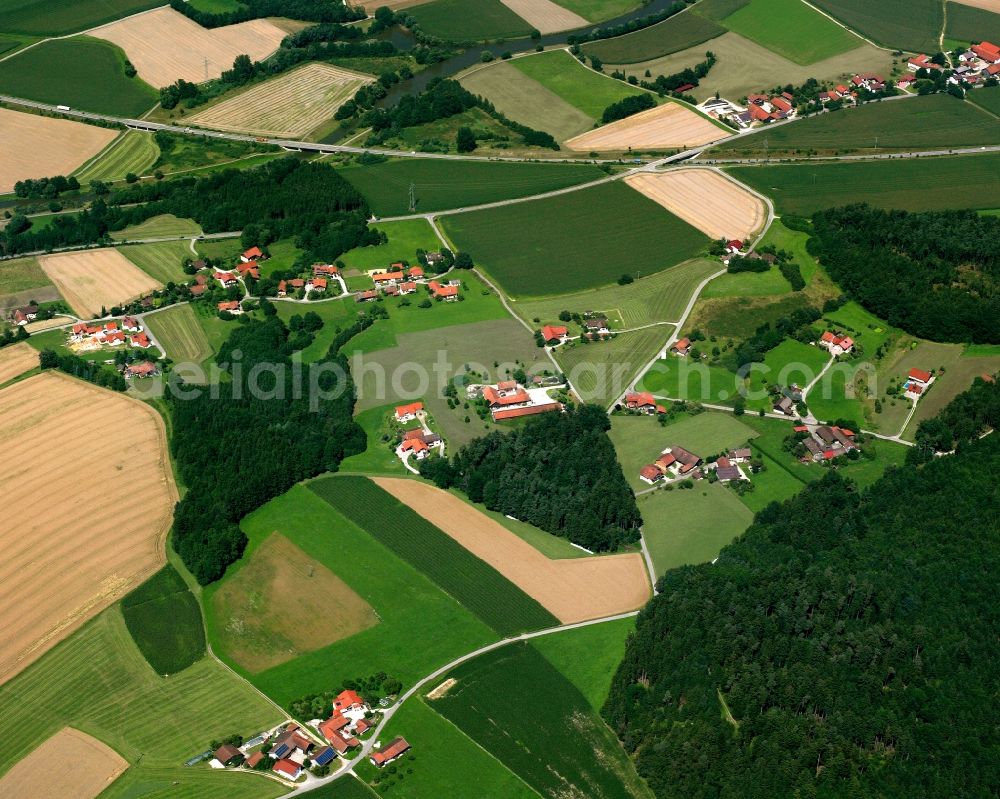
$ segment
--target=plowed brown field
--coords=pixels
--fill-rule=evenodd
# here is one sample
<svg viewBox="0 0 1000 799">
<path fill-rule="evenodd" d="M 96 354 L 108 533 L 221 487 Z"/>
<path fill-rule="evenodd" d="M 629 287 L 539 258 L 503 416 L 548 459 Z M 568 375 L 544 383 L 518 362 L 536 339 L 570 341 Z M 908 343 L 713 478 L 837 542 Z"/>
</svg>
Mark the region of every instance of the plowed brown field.
<svg viewBox="0 0 1000 799">
<path fill-rule="evenodd" d="M 118 135 L 118 131 L 72 121 L 0 109 L 0 140 L 5 144 L 0 151 L 0 194 L 12 191 L 16 182 L 29 178 L 70 174 L 82 164 L 97 154 Z"/>
<path fill-rule="evenodd" d="M 334 112 L 357 92 L 361 86 L 372 81 L 371 77 L 326 64 L 312 63 L 256 86 L 247 91 L 232 97 L 191 117 L 189 121 L 202 126 L 219 130 L 289 137 L 303 136 L 333 118 Z"/>
<path fill-rule="evenodd" d="M 48 739 L 15 765 L 0 781 L 0 796 L 24 799 L 94 799 L 128 768 L 128 762 L 112 749 L 93 737 L 67 726 Z"/>
<path fill-rule="evenodd" d="M 718 127 L 706 118 L 679 103 L 668 102 L 659 106 L 587 132 L 567 141 L 567 146 L 578 151 L 625 151 L 630 148 L 638 150 L 658 150 L 695 147 L 724 138 L 731 134 Z"/>
<path fill-rule="evenodd" d="M 678 169 L 659 174 L 638 174 L 625 178 L 626 183 L 712 238 L 748 239 L 761 228 L 766 218 L 767 210 L 764 201 L 726 176 L 709 169 Z"/>
<path fill-rule="evenodd" d="M 0 385 L 39 365 L 39 352 L 24 342 L 0 349 Z"/>
<path fill-rule="evenodd" d="M 551 33 L 583 27 L 589 24 L 588 20 L 579 15 L 548 0 L 500 0 L 503 4 L 543 34 Z"/>
<path fill-rule="evenodd" d="M 167 458 L 164 426 L 161 418 L 149 405 L 60 374 L 47 371 L 0 390 L 0 438 L 5 456 L 0 461 L 5 523 L 0 528 L 4 556 L 0 563 L 0 611 L 4 618 L 4 633 L 0 640 L 0 683 L 4 682 L 162 566 L 165 561 L 164 538 L 170 525 L 177 494 Z"/>
<path fill-rule="evenodd" d="M 155 87 L 167 86 L 180 78 L 196 83 L 219 77 L 224 70 L 230 69 L 237 55 L 246 54 L 254 61 L 262 60 L 277 49 L 287 32 L 264 18 L 212 29 L 204 28 L 185 16 L 167 7 L 161 7 L 145 13 L 132 16 L 90 31 L 89 35 L 109 41 L 122 48 L 142 79 Z"/>
<path fill-rule="evenodd" d="M 371 478 L 380 486 L 438 527 L 475 555 L 493 567 L 565 623 L 569 623 L 612 615 L 637 609 L 649 598 L 650 586 L 642 556 L 637 553 L 573 559 L 550 560 L 525 541 L 460 499 L 431 485 L 413 479 Z"/>
<path fill-rule="evenodd" d="M 77 314 L 87 318 L 96 316 L 102 307 L 110 308 L 118 303 L 134 299 L 154 289 L 163 288 L 160 283 L 141 270 L 114 248 L 92 250 L 44 255 L 38 259 L 43 270 Z"/>
</svg>

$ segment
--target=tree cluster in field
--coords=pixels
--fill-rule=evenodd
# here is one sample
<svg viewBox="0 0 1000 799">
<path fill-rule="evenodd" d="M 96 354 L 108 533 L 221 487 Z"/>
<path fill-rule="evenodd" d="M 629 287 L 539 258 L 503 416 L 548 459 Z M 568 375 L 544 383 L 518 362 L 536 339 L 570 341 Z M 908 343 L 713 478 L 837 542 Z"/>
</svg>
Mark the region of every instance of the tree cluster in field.
<svg viewBox="0 0 1000 799">
<path fill-rule="evenodd" d="M 297 245 L 317 260 L 333 260 L 354 247 L 378 242 L 377 234 L 366 229 L 369 210 L 362 196 L 329 165 L 284 158 L 269 162 L 254 170 L 226 170 L 203 178 L 187 177 L 161 182 L 137 183 L 109 193 L 83 212 L 56 216 L 48 228 L 14 233 L 6 229 L 0 233 L 0 249 L 9 254 L 73 245 L 107 243 L 109 233 L 163 214 L 196 219 L 206 232 L 236 231 L 256 223 L 263 226 L 271 240 L 295 236 Z"/>
<path fill-rule="evenodd" d="M 404 95 L 396 106 L 385 108 L 372 106 L 378 98 L 371 96 L 373 84 L 361 88 L 354 99 L 340 108 L 337 115 L 341 120 L 360 113 L 359 124 L 373 130 L 366 143 L 372 146 L 380 144 L 400 134 L 403 129 L 451 117 L 475 108 L 481 109 L 506 127 L 522 137 L 525 145 L 559 149 L 559 145 L 550 134 L 533 129 L 509 119 L 500 112 L 487 100 L 468 91 L 455 80 L 438 78 L 429 82 L 426 89 L 417 95 Z"/>
<path fill-rule="evenodd" d="M 906 466 L 891 470 L 865 494 L 834 472 L 807 487 L 794 499 L 765 508 L 740 540 L 724 549 L 715 564 L 669 570 L 659 581 L 659 593 L 642 612 L 603 711 L 658 797 L 714 796 L 768 797 L 968 796 L 989 794 L 1000 778 L 1000 761 L 990 754 L 996 728 L 991 699 L 997 682 L 1000 647 L 995 632 L 994 576 L 1000 568 L 996 471 L 1000 466 L 1000 439 L 975 435 L 981 425 L 1000 423 L 1000 386 L 980 381 L 946 409 L 944 419 L 966 431 L 956 454 L 940 458 L 912 449 Z"/>
<path fill-rule="evenodd" d="M 676 96 L 684 96 L 676 92 L 680 87 L 689 84 L 695 86 L 699 85 L 701 79 L 707 76 L 709 72 L 718 60 L 712 51 L 708 51 L 704 61 L 673 74 L 669 75 L 660 75 L 651 81 L 643 80 L 639 81 L 639 85 L 645 88 L 656 92 L 661 95 L 672 94 Z M 692 99 L 692 104 L 696 102 Z"/>
<path fill-rule="evenodd" d="M 768 322 L 758 327 L 753 335 L 736 345 L 730 353 L 726 353 L 722 359 L 723 364 L 735 371 L 749 364 L 762 362 L 768 352 L 781 344 L 787 337 L 806 343 L 814 341 L 817 334 L 812 326 L 822 315 L 819 310 L 811 306 L 806 306 L 795 310 L 772 323 Z"/>
<path fill-rule="evenodd" d="M 24 326 L 16 325 L 14 326 L 5 328 L 0 335 L 0 348 L 28 339 L 30 335 Z"/>
<path fill-rule="evenodd" d="M 62 354 L 50 349 L 41 351 L 39 360 L 42 369 L 57 369 L 64 372 L 102 387 L 117 391 L 127 391 L 128 383 L 121 374 L 96 362 L 88 360 L 72 354 Z"/>
<path fill-rule="evenodd" d="M 764 245 L 754 250 L 757 255 L 763 253 L 773 255 L 780 272 L 789 283 L 794 291 L 801 291 L 806 285 L 798 265 L 793 259 L 792 254 L 787 251 L 779 249 L 771 245 Z M 768 272 L 772 264 L 762 258 L 737 255 L 733 255 L 727 265 L 727 272 L 732 273 L 748 272 L 759 273 Z"/>
<path fill-rule="evenodd" d="M 658 12 L 617 25 L 596 28 L 587 33 L 579 34 L 573 34 L 567 37 L 568 44 L 572 45 L 604 39 L 617 37 L 649 27 L 675 15 L 686 8 L 686 3 L 679 0 L 670 6 Z"/>
<path fill-rule="evenodd" d="M 972 210 L 911 213 L 904 211 L 886 211 L 859 204 L 817 212 L 813 217 L 813 231 L 807 247 L 848 295 L 879 317 L 909 333 L 936 341 L 987 343 L 1000 343 L 1000 290 L 997 285 L 1000 278 L 1000 218 L 981 216 Z"/>
<path fill-rule="evenodd" d="M 936 452 L 948 452 L 973 443 L 986 433 L 1000 428 L 1000 393 L 995 384 L 995 375 L 988 378 L 976 377 L 971 388 L 954 399 L 937 417 L 920 422 L 915 435 L 915 446 L 907 456 L 916 463 L 930 460 Z"/>
<path fill-rule="evenodd" d="M 201 10 L 191 3 L 181 0 L 170 0 L 170 7 L 193 20 L 200 25 L 207 28 L 215 28 L 267 17 L 281 17 L 296 20 L 321 23 L 354 21 L 364 19 L 368 14 L 362 7 L 338 3 L 317 2 L 313 0 L 241 0 L 238 8 L 231 11 L 210 12 Z"/>
<path fill-rule="evenodd" d="M 338 351 L 348 339 L 374 322 L 374 317 L 368 315 L 337 336 L 325 358 L 301 371 L 318 390 L 293 390 L 292 345 L 290 331 L 277 316 L 269 315 L 263 321 L 250 319 L 237 327 L 222 346 L 215 361 L 233 377 L 219 385 L 217 398 L 207 391 L 197 391 L 195 396 L 184 396 L 178 391 L 170 391 L 173 426 L 171 449 L 181 478 L 188 490 L 175 509 L 173 546 L 202 586 L 222 577 L 228 565 L 240 557 L 247 542 L 238 520 L 301 480 L 326 471 L 336 471 L 343 458 L 366 449 L 365 433 L 352 418 L 355 394 L 347 360 Z"/>
<path fill-rule="evenodd" d="M 67 177 L 60 175 L 59 176 L 20 180 L 15 183 L 14 192 L 18 198 L 31 199 L 55 199 L 63 192 L 80 190 L 80 185 L 76 177 Z"/>
<path fill-rule="evenodd" d="M 607 432 L 611 425 L 603 409 L 587 404 L 561 413 L 546 413 L 529 420 L 524 427 L 507 433 L 495 431 L 476 439 L 458 451 L 450 463 L 441 457 L 423 460 L 420 472 L 442 487 L 457 486 L 474 502 L 483 502 L 488 509 L 510 515 L 594 551 L 608 551 L 637 541 L 642 520 L 632 491 L 626 481 Z"/>
<path fill-rule="evenodd" d="M 626 97 L 609 105 L 602 113 L 601 122 L 606 124 L 644 111 L 656 107 L 656 99 L 647 92 Z"/>
</svg>

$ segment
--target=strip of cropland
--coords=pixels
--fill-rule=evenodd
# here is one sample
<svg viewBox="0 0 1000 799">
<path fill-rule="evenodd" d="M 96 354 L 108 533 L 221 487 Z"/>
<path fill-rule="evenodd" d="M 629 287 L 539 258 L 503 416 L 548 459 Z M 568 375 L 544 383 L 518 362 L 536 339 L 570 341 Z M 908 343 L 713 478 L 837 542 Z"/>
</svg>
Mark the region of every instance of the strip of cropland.
<svg viewBox="0 0 1000 799">
<path fill-rule="evenodd" d="M 541 33 L 545 34 L 584 27 L 588 26 L 588 20 L 568 9 L 549 0 L 500 0 L 503 4 Z"/>
<path fill-rule="evenodd" d="M 721 21 L 724 26 L 799 64 L 811 64 L 838 54 L 847 52 L 862 44 L 860 39 L 801 0 L 752 0 Z"/>
<path fill-rule="evenodd" d="M 0 385 L 5 383 L 38 366 L 39 362 L 38 352 L 26 343 L 22 342 L 0 348 Z"/>
<path fill-rule="evenodd" d="M 707 50 L 716 54 L 717 61 L 710 71 L 689 94 L 701 101 L 714 97 L 715 93 L 735 101 L 747 94 L 789 84 L 800 84 L 811 78 L 823 81 L 842 81 L 845 77 L 861 72 L 874 72 L 888 76 L 894 67 L 891 53 L 864 42 L 854 49 L 808 65 L 800 65 L 735 32 L 727 32 L 705 43 L 662 57 L 635 63 L 605 64 L 605 71 L 619 70 L 627 76 L 642 80 L 647 69 L 652 75 L 670 75 L 703 61 Z M 699 0 L 699 7 L 706 1 Z"/>
<path fill-rule="evenodd" d="M 382 671 L 410 685 L 442 665 L 498 638 L 498 634 L 463 605 L 460 597 L 449 595 L 425 574 L 304 485 L 296 486 L 244 519 L 241 524 L 249 539 L 247 550 L 221 581 L 207 588 L 203 596 L 208 634 L 214 652 L 282 705 L 358 676 L 360 663 L 366 675 Z M 308 652 L 298 651 L 293 659 L 253 673 L 239 663 L 248 652 L 256 659 L 281 657 L 287 649 L 281 639 L 290 617 L 300 624 L 313 625 L 312 617 L 295 615 L 276 618 L 270 616 L 248 631 L 239 621 L 255 614 L 260 597 L 273 595 L 271 591 L 234 592 L 229 583 L 245 582 L 239 575 L 252 564 L 259 546 L 275 533 L 285 537 L 307 556 L 335 574 L 377 614 L 377 624 Z M 336 478 L 332 490 L 345 490 Z"/>
<path fill-rule="evenodd" d="M 43 799 L 54 796 L 72 796 L 78 799 L 93 799 L 128 767 L 128 762 L 112 749 L 89 735 L 68 727 L 61 730 L 48 739 L 0 779 L 0 794 L 23 799 Z M 52 769 L 52 761 L 61 760 L 73 763 L 73 769 Z"/>
<path fill-rule="evenodd" d="M 938 34 L 943 24 L 943 3 L 938 0 L 881 0 L 877 3 L 872 3 L 867 0 L 814 0 L 813 4 L 822 10 L 878 44 L 912 51 L 934 53 L 938 48 Z"/>
<path fill-rule="evenodd" d="M 88 185 L 91 180 L 111 181 L 124 179 L 129 173 L 141 176 L 145 175 L 159 157 L 160 152 L 152 133 L 129 130 L 120 136 L 94 158 L 74 173 L 82 185 Z"/>
<path fill-rule="evenodd" d="M 685 103 L 673 101 L 607 124 L 569 140 L 566 145 L 576 151 L 618 152 L 682 150 L 712 142 L 732 135 L 732 131 L 698 112 Z"/>
<path fill-rule="evenodd" d="M 427 703 L 544 796 L 584 796 L 597 799 L 653 796 L 637 773 L 612 732 L 590 706 L 583 694 L 529 643 L 513 643 L 466 662 L 445 675 L 456 682 L 442 696 Z"/>
<path fill-rule="evenodd" d="M 757 156 L 766 152 L 775 157 L 804 153 L 821 154 L 864 153 L 989 145 L 1000 142 L 1000 120 L 973 104 L 945 93 L 888 102 L 868 103 L 856 108 L 819 114 L 785 125 L 773 127 L 723 143 L 714 148 L 717 153 Z M 984 89 L 968 93 L 970 97 L 992 91 Z"/>
<path fill-rule="evenodd" d="M 0 63 L 0 93 L 55 105 L 66 105 L 94 112 L 127 117 L 138 117 L 153 107 L 157 101 L 156 91 L 137 76 L 130 78 L 125 75 L 125 56 L 119 48 L 108 42 L 83 36 L 45 41 Z"/>
<path fill-rule="evenodd" d="M 331 119 L 338 108 L 353 96 L 361 86 L 371 82 L 373 77 L 325 64 L 310 63 L 237 94 L 190 117 L 190 122 L 213 129 L 292 138 L 302 137 Z"/>
<path fill-rule="evenodd" d="M 962 2 L 948 2 L 947 7 L 947 22 L 945 34 L 946 39 L 957 40 L 964 43 L 985 40 L 996 42 L 1000 37 L 1000 6 L 990 0 L 982 0 L 976 3 Z"/>
<path fill-rule="evenodd" d="M 632 553 L 577 559 L 549 559 L 530 544 L 458 497 L 426 483 L 408 479 L 375 477 L 375 483 L 498 571 L 551 612 L 564 624 L 631 611 L 641 606 L 649 596 L 649 586 L 641 554 Z"/>
<path fill-rule="evenodd" d="M 624 273 L 648 274 L 666 269 L 697 254 L 709 241 L 703 234 L 636 191 L 619 182 L 611 182 L 559 196 L 444 217 L 441 223 L 458 248 L 469 252 L 510 294 L 520 297 L 537 297 L 594 287 L 614 282 Z"/>
<path fill-rule="evenodd" d="M 729 168 L 725 170 L 740 181 L 771 197 L 780 212 L 807 215 L 822 209 L 857 202 L 865 202 L 882 208 L 915 211 L 940 210 L 952 208 L 991 208 L 1000 189 L 1000 154 L 838 163 L 818 163 Z"/>
<path fill-rule="evenodd" d="M 367 478 L 346 476 L 315 481 L 309 484 L 310 489 L 405 560 L 435 581 L 438 585 L 500 634 L 509 635 L 527 630 L 557 625 L 559 620 L 496 570 L 475 556 L 446 534 Z"/>
<path fill-rule="evenodd" d="M 530 164 L 420 159 L 401 159 L 371 166 L 345 168 L 340 174 L 360 191 L 378 216 L 403 215 L 414 212 L 409 205 L 409 191 L 412 184 L 416 211 L 420 213 L 457 208 L 530 196 L 604 178 L 607 173 L 592 165 Z"/>
<path fill-rule="evenodd" d="M 212 354 L 212 349 L 191 305 L 182 305 L 146 316 L 143 321 L 163 347 L 167 356 L 177 363 L 200 363 Z"/>
<path fill-rule="evenodd" d="M 0 194 L 12 191 L 16 182 L 25 179 L 68 174 L 101 151 L 117 135 L 114 130 L 78 122 L 0 108 L 0 137 L 4 142 L 4 149 L 0 156 Z"/>
<path fill-rule="evenodd" d="M 136 298 L 151 290 L 161 288 L 162 284 L 141 270 L 114 248 L 92 250 L 45 255 L 40 257 L 41 266 L 76 313 L 83 317 L 95 317 L 102 307 L 109 308 L 122 302 Z"/>
<path fill-rule="evenodd" d="M 526 36 L 531 33 L 531 26 L 524 20 L 498 0 L 435 0 L 409 9 L 408 13 L 416 19 L 422 31 L 433 36 L 450 41 L 478 41 Z"/>
<path fill-rule="evenodd" d="M 177 496 L 167 458 L 164 426 L 158 414 L 146 404 L 49 371 L 4 388 L 0 405 L 0 436 L 11 453 L 31 453 L 6 459 L 0 467 L 6 511 L 20 522 L 6 527 L 2 536 L 6 554 L 0 577 L 12 598 L 0 658 L 0 680 L 9 678 L 159 568 L 164 562 L 163 542 Z M 101 464 L 99 482 L 80 478 L 79 463 Z M 56 492 L 40 506 L 38 491 L 43 484 Z M 90 546 L 93 529 L 103 529 L 101 547 Z M 122 506 L 130 509 L 126 515 L 117 513 Z"/>
<path fill-rule="evenodd" d="M 52 36 L 69 34 L 109 22 L 116 19 L 161 5 L 160 0 L 7 0 L 3 6 L 3 31 L 38 36 L 47 35 Z"/>
<path fill-rule="evenodd" d="M 726 28 L 696 13 L 685 13 L 674 16 L 654 25 L 626 35 L 589 43 L 582 48 L 588 56 L 595 55 L 606 63 L 627 64 L 658 58 L 699 45 L 725 33 Z"/>
</svg>

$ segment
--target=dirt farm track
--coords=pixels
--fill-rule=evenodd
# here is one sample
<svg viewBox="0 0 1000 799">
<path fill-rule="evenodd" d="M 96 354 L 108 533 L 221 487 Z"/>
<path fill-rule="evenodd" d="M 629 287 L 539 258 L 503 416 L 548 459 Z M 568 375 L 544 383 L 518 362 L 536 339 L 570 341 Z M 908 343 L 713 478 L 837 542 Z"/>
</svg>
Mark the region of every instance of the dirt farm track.
<svg viewBox="0 0 1000 799">
<path fill-rule="evenodd" d="M 0 484 L 3 488 L 5 524 L 0 527 L 0 539 L 6 556 L 0 563 L 0 609 L 6 621 L 0 644 L 0 684 L 12 676 L 155 571 L 165 562 L 164 544 L 177 494 L 167 457 L 165 427 L 157 412 L 146 404 L 58 373 L 44 372 L 0 390 L 0 436 L 8 456 L 0 460 Z"/>
<path fill-rule="evenodd" d="M 729 178 L 711 169 L 685 168 L 672 170 L 659 174 L 639 174 L 625 178 L 626 183 L 713 239 L 721 238 L 747 240 L 761 228 L 767 217 L 767 209 L 764 201 Z"/>
<path fill-rule="evenodd" d="M 107 146 L 119 133 L 115 130 L 63 119 L 52 118 L 0 108 L 0 141 L 4 142 L 0 155 L 0 194 L 12 191 L 17 181 L 44 176 L 68 175 Z"/>
<path fill-rule="evenodd" d="M 678 148 L 682 149 L 706 144 L 732 135 L 688 107 L 676 102 L 669 102 L 584 133 L 567 141 L 566 145 L 575 151 L 625 151 L 629 148 L 654 150 Z"/>
<path fill-rule="evenodd" d="M 406 478 L 372 478 L 378 485 L 434 524 L 475 555 L 493 567 L 557 617 L 564 624 L 627 612 L 641 607 L 650 596 L 650 586 L 642 556 L 636 553 L 585 558 L 552 560 L 503 526 L 460 499 L 431 485 Z"/>
<path fill-rule="evenodd" d="M 22 799 L 92 799 L 105 790 L 128 766 L 128 762 L 112 749 L 93 737 L 67 726 L 45 741 L 0 779 L 0 796 Z M 61 763 L 56 768 L 53 763 Z"/>
</svg>

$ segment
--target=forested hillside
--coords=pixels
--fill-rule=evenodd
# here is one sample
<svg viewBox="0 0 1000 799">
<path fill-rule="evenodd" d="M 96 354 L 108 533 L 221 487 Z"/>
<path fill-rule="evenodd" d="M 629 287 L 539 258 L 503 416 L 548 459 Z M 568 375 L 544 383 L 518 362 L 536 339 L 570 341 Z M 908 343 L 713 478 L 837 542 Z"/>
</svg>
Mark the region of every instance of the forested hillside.
<svg viewBox="0 0 1000 799">
<path fill-rule="evenodd" d="M 516 517 L 594 551 L 608 551 L 639 540 L 641 520 L 634 496 L 623 475 L 608 433 L 610 425 L 607 415 L 598 406 L 586 405 L 560 413 L 543 414 L 529 421 L 524 427 L 508 433 L 494 432 L 474 440 L 456 454 L 451 464 L 441 459 L 427 460 L 421 471 L 442 487 L 457 485 L 472 501 L 484 503 L 487 508 Z"/>
<path fill-rule="evenodd" d="M 723 550 L 716 564 L 668 571 L 659 584 L 661 593 L 643 610 L 603 711 L 659 797 L 948 797 L 993 796 L 1000 781 L 1000 738 L 995 709 L 1000 657 L 995 586 L 1000 567 L 1000 492 L 996 491 L 1000 437 L 978 432 L 1000 421 L 1000 388 L 981 380 L 946 411 L 946 418 L 963 426 L 956 455 L 938 457 L 921 450 L 864 494 L 834 472 L 786 503 L 765 508 L 742 539 Z"/>
<path fill-rule="evenodd" d="M 875 209 L 863 204 L 817 212 L 813 218 L 814 234 L 809 242 L 809 251 L 820 259 L 830 275 L 851 296 L 876 315 L 910 333 L 936 341 L 990 343 L 1000 343 L 1000 291 L 997 286 L 1000 279 L 1000 218 L 981 216 L 973 211 L 951 211 L 916 213 Z"/>
</svg>

